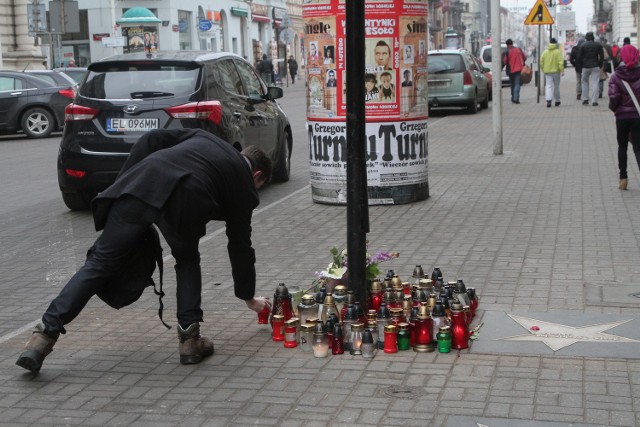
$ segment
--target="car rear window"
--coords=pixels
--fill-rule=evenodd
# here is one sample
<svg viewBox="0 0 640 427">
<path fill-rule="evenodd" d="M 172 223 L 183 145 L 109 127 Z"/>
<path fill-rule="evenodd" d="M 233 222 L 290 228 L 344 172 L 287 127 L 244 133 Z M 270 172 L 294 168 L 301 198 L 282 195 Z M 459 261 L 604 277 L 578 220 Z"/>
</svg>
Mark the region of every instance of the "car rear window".
<svg viewBox="0 0 640 427">
<path fill-rule="evenodd" d="M 97 99 L 129 99 L 188 95 L 196 91 L 200 83 L 200 73 L 201 67 L 196 63 L 165 63 L 140 61 L 142 62 L 123 62 L 99 63 L 92 65 L 88 72 L 86 81 L 81 87 L 79 91 L 81 96 Z"/>
<path fill-rule="evenodd" d="M 486 48 L 488 49 L 484 49 L 482 53 L 482 58 L 484 62 L 491 62 L 492 60 L 492 49 L 490 48 Z M 503 56 L 507 49 L 506 47 L 503 47 L 501 48 Z"/>
<path fill-rule="evenodd" d="M 457 54 L 437 54 L 428 56 L 428 72 L 435 74 L 459 73 L 465 71 L 465 65 L 461 55 Z"/>
</svg>

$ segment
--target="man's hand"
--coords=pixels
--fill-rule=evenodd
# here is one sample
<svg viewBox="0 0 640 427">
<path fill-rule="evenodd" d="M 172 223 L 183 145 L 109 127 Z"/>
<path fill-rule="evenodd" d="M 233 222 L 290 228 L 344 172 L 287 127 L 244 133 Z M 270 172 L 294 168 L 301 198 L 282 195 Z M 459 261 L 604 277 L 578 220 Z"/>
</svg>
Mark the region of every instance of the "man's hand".
<svg viewBox="0 0 640 427">
<path fill-rule="evenodd" d="M 245 300 L 247 307 L 256 312 L 259 312 L 263 310 L 266 305 L 270 312 L 272 307 L 272 302 L 268 298 L 262 297 L 255 297 L 250 300 Z"/>
</svg>

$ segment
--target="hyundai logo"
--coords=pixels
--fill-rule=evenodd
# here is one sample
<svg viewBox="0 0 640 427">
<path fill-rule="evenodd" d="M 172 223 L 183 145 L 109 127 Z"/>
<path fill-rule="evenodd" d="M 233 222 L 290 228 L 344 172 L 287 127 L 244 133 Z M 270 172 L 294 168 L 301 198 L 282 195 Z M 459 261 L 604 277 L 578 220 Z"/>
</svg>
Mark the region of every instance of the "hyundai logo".
<svg viewBox="0 0 640 427">
<path fill-rule="evenodd" d="M 135 105 L 127 105 L 127 106 L 123 108 L 123 110 L 125 113 L 132 114 L 136 111 L 138 107 Z"/>
</svg>

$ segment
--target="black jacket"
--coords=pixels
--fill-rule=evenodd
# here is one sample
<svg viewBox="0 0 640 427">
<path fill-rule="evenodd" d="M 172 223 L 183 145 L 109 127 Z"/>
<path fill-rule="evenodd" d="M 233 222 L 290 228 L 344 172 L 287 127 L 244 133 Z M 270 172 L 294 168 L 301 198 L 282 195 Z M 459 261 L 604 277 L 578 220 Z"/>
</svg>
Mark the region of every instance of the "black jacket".
<svg viewBox="0 0 640 427">
<path fill-rule="evenodd" d="M 231 263 L 236 296 L 242 299 L 253 298 L 255 287 L 255 254 L 251 244 L 251 221 L 252 213 L 259 203 L 259 196 L 253 180 L 251 168 L 246 158 L 227 142 L 205 131 L 197 129 L 153 130 L 140 138 L 132 148 L 131 153 L 114 184 L 98 195 L 92 202 L 92 207 L 96 229 L 101 230 L 105 224 L 109 208 L 113 200 L 125 194 L 131 195 L 161 210 L 161 227 L 167 226 L 186 238 L 199 238 L 205 235 L 207 223 L 211 220 L 225 220 L 229 255 Z"/>
<path fill-rule="evenodd" d="M 582 68 L 598 68 L 602 67 L 604 59 L 603 51 L 602 46 L 599 42 L 591 41 L 585 41 L 580 47 L 578 51 L 578 60 L 581 64 Z"/>
</svg>

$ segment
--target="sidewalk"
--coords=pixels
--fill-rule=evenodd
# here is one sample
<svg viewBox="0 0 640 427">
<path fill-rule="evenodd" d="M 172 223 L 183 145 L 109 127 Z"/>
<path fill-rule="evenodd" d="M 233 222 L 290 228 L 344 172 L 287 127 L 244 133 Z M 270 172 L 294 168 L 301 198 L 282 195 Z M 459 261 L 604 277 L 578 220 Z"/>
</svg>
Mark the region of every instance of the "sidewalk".
<svg viewBox="0 0 640 427">
<path fill-rule="evenodd" d="M 471 349 L 447 354 L 406 351 L 389 355 L 379 351 L 371 362 L 348 354 L 321 359 L 272 341 L 267 328 L 233 296 L 224 230 L 213 231 L 202 242 L 204 333 L 215 340 L 216 354 L 197 366 L 180 366 L 174 329 L 167 331 L 157 319 L 157 300 L 149 291 L 139 303 L 117 312 L 93 301 L 58 343 L 36 378 L 13 365 L 29 332 L 7 340 L 0 348 L 0 426 L 235 426 L 258 425 L 289 426 L 411 426 L 468 427 L 633 426 L 640 424 L 640 323 L 636 293 L 640 291 L 640 177 L 632 151 L 629 155 L 629 191 L 618 191 L 615 120 L 604 97 L 596 108 L 575 100 L 575 71 L 570 67 L 562 80 L 562 106 L 546 108 L 543 87 L 539 104 L 534 84 L 523 86 L 520 105 L 510 104 L 509 88 L 503 88 L 504 155 L 494 155 L 491 109 L 474 114 L 438 114 L 429 121 L 429 200 L 408 205 L 369 207 L 371 231 L 367 236 L 371 250 L 397 250 L 401 257 L 380 267 L 393 269 L 406 281 L 417 263 L 429 272 L 437 265 L 448 282 L 460 278 L 480 296 L 479 312 L 472 326 L 484 323 Z M 254 244 L 258 261 L 258 295 L 272 295 L 279 282 L 305 288 L 330 260 L 329 248 L 346 244 L 345 208 L 312 203 L 309 187 L 275 203 L 263 206 L 254 214 Z M 175 310 L 173 268 L 165 262 L 165 319 L 171 319 Z M 304 96 L 304 85 L 294 85 L 286 93 Z M 296 141 L 296 150 L 305 150 L 306 141 Z M 539 326 L 545 334 L 534 335 L 531 326 Z"/>
</svg>

